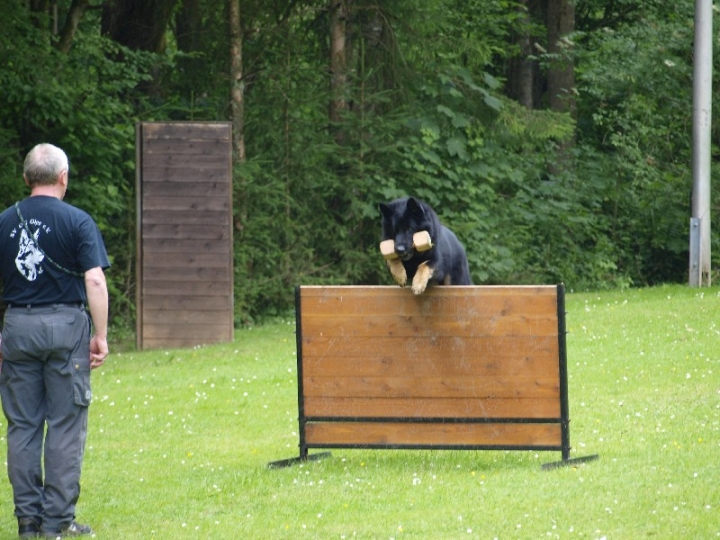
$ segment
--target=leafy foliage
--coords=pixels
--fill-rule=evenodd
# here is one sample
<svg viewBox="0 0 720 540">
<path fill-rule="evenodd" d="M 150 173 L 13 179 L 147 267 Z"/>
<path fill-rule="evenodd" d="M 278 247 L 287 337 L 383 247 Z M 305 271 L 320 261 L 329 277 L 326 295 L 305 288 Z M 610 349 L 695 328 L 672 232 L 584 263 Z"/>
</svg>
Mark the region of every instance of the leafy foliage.
<svg viewBox="0 0 720 540">
<path fill-rule="evenodd" d="M 687 268 L 687 246 L 691 179 L 689 165 L 691 160 L 692 82 L 691 51 L 687 48 L 693 39 L 693 27 L 680 21 L 691 22 L 692 12 L 687 5 L 679 6 L 672 19 L 654 18 L 645 23 L 584 35 L 585 46 L 578 62 L 578 89 L 581 94 L 583 129 L 579 131 L 583 149 L 580 167 L 592 165 L 591 174 L 608 179 L 604 190 L 603 213 L 610 220 L 604 234 L 614 247 L 616 266 L 636 283 L 655 283 L 681 279 Z"/>
<path fill-rule="evenodd" d="M 516 48 L 514 36 L 526 24 L 520 4 L 509 0 L 393 0 L 352 2 L 347 21 L 347 111 L 337 124 L 328 121 L 328 5 L 322 0 L 289 0 L 271 3 L 255 1 L 242 3 L 246 162 L 235 165 L 235 261 L 236 321 L 240 324 L 291 310 L 294 286 L 303 283 L 391 283 L 377 248 L 380 231 L 377 203 L 410 193 L 428 201 L 466 246 L 475 283 L 565 283 L 575 290 L 682 281 L 686 278 L 691 155 L 692 2 L 618 0 L 613 11 L 597 0 L 577 0 L 577 32 L 572 38 L 576 75 L 576 116 L 524 108 L 506 96 L 506 67 Z M 67 55 L 54 49 L 48 16 L 29 12 L 25 1 L 11 0 L 0 21 L 0 197 L 6 206 L 26 194 L 21 179 L 21 162 L 29 147 L 44 139 L 64 147 L 72 160 L 69 200 L 92 213 L 99 222 L 114 263 L 109 275 L 114 321 L 131 326 L 133 316 L 135 236 L 135 121 L 228 119 L 228 15 L 210 0 L 178 4 L 162 56 L 129 50 L 99 35 L 100 10 L 87 10 Z M 570 138 L 576 143 L 559 168 L 559 147 Z M 57 0 L 59 14 L 68 12 L 70 0 Z M 541 37 L 543 21 L 533 21 L 532 34 Z M 713 223 L 717 223 L 717 193 L 714 189 Z"/>
<path fill-rule="evenodd" d="M 28 195 L 22 180 L 22 162 L 27 151 L 38 142 L 51 142 L 63 148 L 70 158 L 70 178 L 67 201 L 86 210 L 96 219 L 103 234 L 113 266 L 107 275 L 114 313 L 118 322 L 131 320 L 134 309 L 133 272 L 135 219 L 134 198 L 134 128 L 135 108 L 130 96 L 138 82 L 145 79 L 156 60 L 150 55 L 123 50 L 124 62 L 113 61 L 121 47 L 90 32 L 80 33 L 69 56 L 59 53 L 47 39 L 46 32 L 30 23 L 19 2 L 12 5 L 7 14 L 5 32 L 0 32 L 0 101 L 3 105 L 0 114 L 0 139 L 6 143 L 0 164 L 0 192 L 5 206 Z"/>
</svg>

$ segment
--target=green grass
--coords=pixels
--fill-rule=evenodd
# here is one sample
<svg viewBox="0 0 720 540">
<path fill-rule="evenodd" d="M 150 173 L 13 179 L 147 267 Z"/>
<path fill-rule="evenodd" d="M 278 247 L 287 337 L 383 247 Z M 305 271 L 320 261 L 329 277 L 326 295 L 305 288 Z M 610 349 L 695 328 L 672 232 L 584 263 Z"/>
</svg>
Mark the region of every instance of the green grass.
<svg viewBox="0 0 720 540">
<path fill-rule="evenodd" d="M 93 377 L 94 398 L 78 519 L 94 526 L 98 539 L 206 539 L 225 538 L 270 539 L 384 538 L 407 539 L 463 538 L 504 539 L 578 538 L 597 539 L 720 539 L 720 289 L 673 287 L 567 295 L 571 438 L 574 456 L 600 454 L 600 460 L 579 466 L 542 472 L 540 464 L 559 460 L 559 452 L 520 452 L 333 450 L 331 459 L 270 471 L 267 462 L 297 456 L 297 394 L 294 322 L 285 321 L 236 332 L 235 343 L 187 350 L 116 353 Z M 14 538 L 16 529 L 8 480 L 0 483 L 0 538 Z"/>
</svg>

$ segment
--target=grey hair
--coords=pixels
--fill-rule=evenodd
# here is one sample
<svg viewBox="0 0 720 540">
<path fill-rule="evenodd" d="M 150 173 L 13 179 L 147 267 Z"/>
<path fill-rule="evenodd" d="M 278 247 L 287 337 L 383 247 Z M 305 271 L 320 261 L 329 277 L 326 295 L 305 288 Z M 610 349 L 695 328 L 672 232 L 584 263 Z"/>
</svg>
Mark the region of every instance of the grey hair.
<svg viewBox="0 0 720 540">
<path fill-rule="evenodd" d="M 23 174 L 28 183 L 31 188 L 40 185 L 52 185 L 56 183 L 60 174 L 64 171 L 69 171 L 69 164 L 67 156 L 63 150 L 49 143 L 42 143 L 35 146 L 28 154 L 24 162 Z"/>
</svg>

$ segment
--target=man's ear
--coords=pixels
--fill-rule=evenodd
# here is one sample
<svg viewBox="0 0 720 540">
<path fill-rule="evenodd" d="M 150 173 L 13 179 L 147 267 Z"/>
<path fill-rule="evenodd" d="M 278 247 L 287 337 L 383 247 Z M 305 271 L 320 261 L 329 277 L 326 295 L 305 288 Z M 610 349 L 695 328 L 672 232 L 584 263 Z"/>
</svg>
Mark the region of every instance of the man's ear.
<svg viewBox="0 0 720 540">
<path fill-rule="evenodd" d="M 29 187 L 30 187 L 29 181 L 28 180 L 26 176 L 24 175 L 23 174 L 23 179 L 25 184 Z"/>
</svg>

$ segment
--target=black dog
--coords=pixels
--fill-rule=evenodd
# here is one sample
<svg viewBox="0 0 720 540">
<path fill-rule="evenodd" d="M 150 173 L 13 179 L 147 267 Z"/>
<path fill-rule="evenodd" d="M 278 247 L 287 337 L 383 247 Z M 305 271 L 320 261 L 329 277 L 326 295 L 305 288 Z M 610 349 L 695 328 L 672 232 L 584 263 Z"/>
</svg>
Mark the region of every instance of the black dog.
<svg viewBox="0 0 720 540">
<path fill-rule="evenodd" d="M 382 240 L 394 239 L 394 248 L 397 258 L 386 261 L 395 281 L 403 288 L 410 279 L 413 293 L 417 295 L 422 294 L 429 283 L 449 285 L 471 285 L 467 256 L 462 245 L 452 231 L 440 223 L 438 216 L 428 204 L 411 197 L 405 197 L 386 203 L 380 203 L 379 208 L 382 215 Z M 424 251 L 416 250 L 413 246 L 413 234 L 420 231 L 428 231 L 432 247 Z"/>
</svg>

